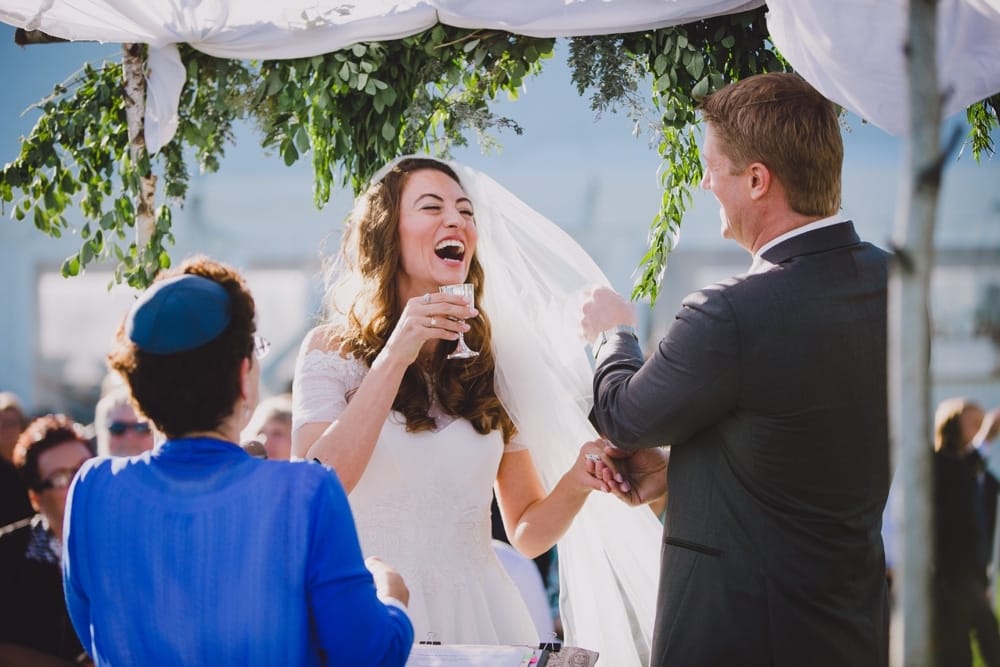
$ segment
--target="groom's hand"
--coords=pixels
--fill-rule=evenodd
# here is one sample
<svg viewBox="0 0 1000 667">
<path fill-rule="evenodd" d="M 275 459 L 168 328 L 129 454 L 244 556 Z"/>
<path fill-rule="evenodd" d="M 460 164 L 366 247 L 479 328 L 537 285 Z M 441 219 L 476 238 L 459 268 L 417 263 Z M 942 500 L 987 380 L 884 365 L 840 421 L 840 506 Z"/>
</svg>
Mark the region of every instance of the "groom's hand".
<svg viewBox="0 0 1000 667">
<path fill-rule="evenodd" d="M 630 451 L 617 448 L 612 443 L 606 443 L 604 451 L 605 455 L 613 460 L 618 472 L 601 463 L 596 463 L 595 467 L 599 469 L 596 473 L 602 477 L 614 495 L 630 505 L 640 505 L 647 504 L 665 495 L 667 491 L 667 480 L 666 471 L 669 458 L 669 450 L 657 448 Z"/>
</svg>

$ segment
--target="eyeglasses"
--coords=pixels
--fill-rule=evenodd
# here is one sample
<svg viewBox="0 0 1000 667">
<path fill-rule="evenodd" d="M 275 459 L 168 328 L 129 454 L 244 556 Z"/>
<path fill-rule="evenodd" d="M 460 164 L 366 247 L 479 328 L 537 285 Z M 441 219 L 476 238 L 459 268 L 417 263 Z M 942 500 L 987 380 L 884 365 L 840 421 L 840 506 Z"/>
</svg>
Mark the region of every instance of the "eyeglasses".
<svg viewBox="0 0 1000 667">
<path fill-rule="evenodd" d="M 253 339 L 253 351 L 256 359 L 260 360 L 267 356 L 271 349 L 271 342 L 259 334 L 254 334 Z"/>
<path fill-rule="evenodd" d="M 131 429 L 138 435 L 145 435 L 150 433 L 151 428 L 148 422 L 131 422 L 113 421 L 108 427 L 109 433 L 116 436 L 124 435 L 127 431 Z"/>
<path fill-rule="evenodd" d="M 61 490 L 69 487 L 75 475 L 81 466 L 71 468 L 64 468 L 56 470 L 43 480 L 39 486 L 39 490 L 46 490 L 50 489 Z"/>
</svg>

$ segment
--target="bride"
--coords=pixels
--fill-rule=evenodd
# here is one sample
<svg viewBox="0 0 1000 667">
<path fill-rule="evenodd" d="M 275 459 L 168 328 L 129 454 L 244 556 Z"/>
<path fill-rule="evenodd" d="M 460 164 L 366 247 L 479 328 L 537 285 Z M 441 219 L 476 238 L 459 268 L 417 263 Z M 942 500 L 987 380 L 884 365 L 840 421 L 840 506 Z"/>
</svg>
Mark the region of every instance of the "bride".
<svg viewBox="0 0 1000 667">
<path fill-rule="evenodd" d="M 417 639 L 470 644 L 535 644 L 539 640 L 525 605 L 491 549 L 490 506 L 493 488 L 511 544 L 531 558 L 559 543 L 561 610 L 567 643 L 597 650 L 608 665 L 646 665 L 655 605 L 659 525 L 650 511 L 630 508 L 604 493 L 587 500 L 592 490 L 607 491 L 586 456 L 604 456 L 602 443 L 586 419 L 591 388 L 590 366 L 577 330 L 577 306 L 585 288 L 607 282 L 592 261 L 568 236 L 486 176 L 467 168 L 428 157 L 400 157 L 381 171 L 355 205 L 330 279 L 326 322 L 306 335 L 297 361 L 293 389 L 293 456 L 318 459 L 334 468 L 347 490 L 365 555 L 377 555 L 395 564 L 411 589 L 409 609 Z M 441 285 L 472 283 L 476 302 L 438 291 Z M 447 359 L 460 336 L 479 355 L 470 359 Z"/>
</svg>

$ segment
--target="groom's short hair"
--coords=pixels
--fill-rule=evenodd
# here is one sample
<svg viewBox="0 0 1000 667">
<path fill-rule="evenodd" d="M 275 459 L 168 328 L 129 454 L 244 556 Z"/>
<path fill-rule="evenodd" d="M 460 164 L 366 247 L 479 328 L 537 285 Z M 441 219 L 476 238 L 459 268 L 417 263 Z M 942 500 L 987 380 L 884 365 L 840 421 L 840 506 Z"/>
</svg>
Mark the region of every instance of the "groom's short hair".
<svg viewBox="0 0 1000 667">
<path fill-rule="evenodd" d="M 835 214 L 840 207 L 843 144 L 837 111 L 833 104 L 796 73 L 770 73 L 752 76 L 727 86 L 706 97 L 698 107 L 720 141 L 724 154 L 741 170 L 756 161 L 764 164 L 781 183 L 786 191 L 789 207 L 803 215 L 825 217 Z"/>
</svg>

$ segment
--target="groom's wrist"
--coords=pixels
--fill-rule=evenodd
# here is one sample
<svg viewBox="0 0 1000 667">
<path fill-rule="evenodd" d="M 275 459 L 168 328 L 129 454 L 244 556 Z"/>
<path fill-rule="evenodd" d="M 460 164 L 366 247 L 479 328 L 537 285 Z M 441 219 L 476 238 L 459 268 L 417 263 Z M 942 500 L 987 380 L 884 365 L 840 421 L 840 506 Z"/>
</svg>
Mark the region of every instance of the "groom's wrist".
<svg viewBox="0 0 1000 667">
<path fill-rule="evenodd" d="M 597 358 L 601 350 L 608 340 L 619 334 L 623 334 L 632 336 L 638 342 L 638 333 L 635 327 L 628 325 L 616 325 L 600 332 L 594 345 L 593 352 L 594 358 Z"/>
</svg>

